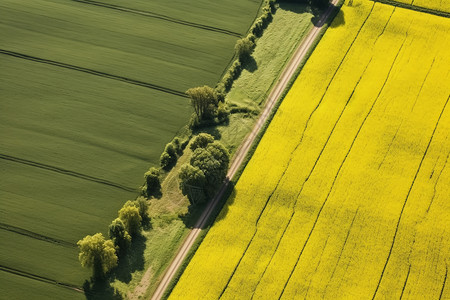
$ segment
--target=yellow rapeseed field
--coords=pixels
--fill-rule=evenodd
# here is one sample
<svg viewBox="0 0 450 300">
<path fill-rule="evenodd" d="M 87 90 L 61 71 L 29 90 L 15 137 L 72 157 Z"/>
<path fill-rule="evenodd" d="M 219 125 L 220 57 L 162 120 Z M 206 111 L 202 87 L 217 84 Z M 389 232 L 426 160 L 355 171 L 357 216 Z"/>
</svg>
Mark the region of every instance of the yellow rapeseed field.
<svg viewBox="0 0 450 300">
<path fill-rule="evenodd" d="M 394 0 L 395 2 L 399 2 L 416 6 L 444 12 L 450 12 L 450 0 Z"/>
<path fill-rule="evenodd" d="M 345 4 L 285 98 L 235 188 L 234 192 L 174 289 L 169 299 L 225 299 L 360 298 L 450 298 L 450 284 L 446 284 L 450 259 L 450 70 L 450 19 L 364 0 L 354 0 L 352 5 Z"/>
</svg>

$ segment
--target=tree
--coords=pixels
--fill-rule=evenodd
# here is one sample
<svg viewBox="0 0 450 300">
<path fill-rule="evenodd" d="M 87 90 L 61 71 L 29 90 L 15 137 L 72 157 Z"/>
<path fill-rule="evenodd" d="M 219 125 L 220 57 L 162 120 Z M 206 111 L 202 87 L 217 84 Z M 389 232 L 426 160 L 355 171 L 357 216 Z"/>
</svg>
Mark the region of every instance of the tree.
<svg viewBox="0 0 450 300">
<path fill-rule="evenodd" d="M 168 143 L 165 148 L 165 149 L 160 158 L 160 163 L 162 168 L 167 170 L 174 166 L 176 164 L 177 160 L 177 152 L 175 147 L 172 143 Z"/>
<path fill-rule="evenodd" d="M 160 172 L 157 168 L 151 167 L 148 172 L 145 173 L 144 178 L 145 176 L 147 196 L 153 195 L 160 192 L 161 187 L 160 180 L 159 175 L 160 177 Z"/>
<path fill-rule="evenodd" d="M 77 243 L 80 250 L 79 257 L 80 264 L 84 267 L 88 267 L 93 269 L 93 275 L 94 279 L 99 279 L 104 278 L 105 274 L 117 266 L 118 259 L 116 254 L 116 250 L 112 241 L 110 240 L 106 240 L 100 232 L 92 236 L 88 235 Z"/>
<path fill-rule="evenodd" d="M 124 254 L 129 248 L 131 244 L 131 237 L 126 230 L 124 224 L 120 218 L 117 218 L 110 224 L 109 229 L 109 236 L 110 238 L 113 242 L 116 247 L 117 253 Z"/>
<path fill-rule="evenodd" d="M 190 145 L 190 149 L 193 151 L 197 149 L 198 148 L 206 148 L 208 144 L 212 143 L 214 142 L 214 138 L 212 135 L 205 133 L 200 133 L 200 134 L 196 136 L 193 140 Z"/>
<path fill-rule="evenodd" d="M 214 89 L 208 86 L 192 88 L 186 91 L 186 94 L 190 97 L 191 101 L 191 105 L 193 106 L 195 113 L 199 119 L 199 120 L 211 117 L 214 113 L 215 108 L 217 108 L 218 103 L 215 91 Z"/>
<path fill-rule="evenodd" d="M 195 204 L 200 203 L 205 201 L 205 196 L 204 189 L 206 182 L 205 174 L 198 167 L 194 167 L 188 164 L 183 165 L 179 174 L 180 184 L 180 188 L 183 194 L 187 196 L 191 204 Z"/>
<path fill-rule="evenodd" d="M 194 152 L 191 158 L 190 163 L 193 167 L 197 167 L 204 173 L 206 181 L 205 188 L 206 195 L 209 197 L 213 196 L 214 193 L 218 186 L 222 183 L 226 176 L 227 168 L 228 170 L 229 156 L 228 152 L 219 142 L 215 142 L 204 148 L 197 148 Z"/>
<path fill-rule="evenodd" d="M 148 211 L 149 205 L 146 199 L 142 198 L 139 198 L 135 201 L 135 205 L 138 209 L 139 215 L 141 216 L 142 222 L 150 220 L 149 219 Z"/>
<path fill-rule="evenodd" d="M 206 148 L 207 151 L 210 152 L 213 157 L 220 162 L 220 168 L 226 172 L 228 170 L 229 162 L 229 153 L 223 145 L 219 142 L 216 142 L 209 144 Z"/>
<path fill-rule="evenodd" d="M 140 233 L 141 228 L 141 224 L 142 218 L 139 213 L 139 209 L 134 205 L 132 201 L 128 201 L 119 211 L 119 217 L 123 222 L 127 231 L 132 237 L 135 236 L 139 233 Z"/>
<path fill-rule="evenodd" d="M 237 54 L 241 62 L 243 62 L 247 61 L 250 57 L 252 53 L 255 46 L 255 43 L 247 37 L 240 39 L 236 42 L 235 47 L 236 54 Z"/>
</svg>

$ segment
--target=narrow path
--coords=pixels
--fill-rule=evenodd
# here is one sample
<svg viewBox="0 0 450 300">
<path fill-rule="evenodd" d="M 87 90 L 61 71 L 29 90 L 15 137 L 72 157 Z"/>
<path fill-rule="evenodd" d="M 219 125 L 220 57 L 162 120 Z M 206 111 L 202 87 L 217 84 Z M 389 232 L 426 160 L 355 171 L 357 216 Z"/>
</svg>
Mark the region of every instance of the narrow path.
<svg viewBox="0 0 450 300">
<path fill-rule="evenodd" d="M 304 58 L 313 45 L 323 26 L 334 10 L 338 0 L 333 0 L 332 4 L 322 16 L 319 22 L 313 28 L 305 39 L 299 46 L 274 87 L 271 92 L 261 115 L 250 134 L 245 140 L 237 152 L 233 162 L 227 174 L 227 178 L 218 192 L 208 205 L 180 248 L 177 254 L 171 264 L 168 268 L 151 299 L 156 300 L 161 299 L 166 289 L 184 260 L 187 254 L 209 219 L 215 208 L 222 198 L 231 180 L 243 162 L 255 139 L 270 115 L 274 107 Z M 148 286 L 149 283 L 140 282 L 139 286 Z"/>
</svg>

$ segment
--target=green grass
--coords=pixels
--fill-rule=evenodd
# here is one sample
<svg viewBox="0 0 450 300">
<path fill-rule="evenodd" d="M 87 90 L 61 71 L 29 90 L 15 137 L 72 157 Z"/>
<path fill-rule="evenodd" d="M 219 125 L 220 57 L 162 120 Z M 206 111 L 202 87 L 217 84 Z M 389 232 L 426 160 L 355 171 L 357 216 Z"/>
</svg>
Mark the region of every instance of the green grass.
<svg viewBox="0 0 450 300">
<path fill-rule="evenodd" d="M 118 11 L 112 9 L 64 0 L 42 0 L 30 1 L 4 0 L 0 6 L 0 30 L 2 34 L 2 49 L 47 59 L 146 82 L 183 92 L 192 87 L 206 84 L 215 85 L 232 56 L 237 37 L 153 18 Z"/>
<path fill-rule="evenodd" d="M 242 72 L 238 80 L 234 82 L 233 86 L 228 94 L 226 98 L 227 102 L 257 110 L 259 109 L 266 99 L 270 90 L 299 43 L 305 36 L 308 31 L 313 25 L 311 21 L 313 15 L 306 6 L 289 3 L 283 3 L 274 15 L 274 20 L 265 31 L 263 35 L 257 42 L 257 47 L 252 55 L 253 61 Z"/>
<path fill-rule="evenodd" d="M 167 15 L 180 20 L 202 24 L 236 32 L 244 35 L 253 22 L 253 20 L 261 3 L 259 0 L 243 0 L 239 1 L 229 0 L 220 1 L 204 0 L 191 1 L 177 0 L 168 1 L 164 0 L 154 0 L 150 1 L 144 0 L 136 0 L 132 1 L 120 0 L 98 0 L 102 2 L 122 6 L 134 9 L 152 12 L 158 14 Z"/>
</svg>

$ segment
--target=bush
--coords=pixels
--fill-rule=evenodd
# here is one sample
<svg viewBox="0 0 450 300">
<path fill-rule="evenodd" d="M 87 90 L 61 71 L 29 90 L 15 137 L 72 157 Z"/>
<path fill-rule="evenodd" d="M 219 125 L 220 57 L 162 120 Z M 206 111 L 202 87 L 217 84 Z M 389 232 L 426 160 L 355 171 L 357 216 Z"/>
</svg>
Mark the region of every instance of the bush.
<svg viewBox="0 0 450 300">
<path fill-rule="evenodd" d="M 176 156 L 176 148 L 172 143 L 168 143 L 165 148 L 165 152 L 166 152 L 172 157 Z"/>
<path fill-rule="evenodd" d="M 247 37 L 240 39 L 236 42 L 235 49 L 236 53 L 239 58 L 240 62 L 244 62 L 248 60 L 250 57 L 252 53 L 255 46 L 255 43 L 252 41 Z"/>
<path fill-rule="evenodd" d="M 228 111 L 226 106 L 224 105 L 220 105 L 217 112 L 217 117 L 220 122 L 224 122 L 229 120 L 229 116 L 230 112 Z"/>
<path fill-rule="evenodd" d="M 168 170 L 174 166 L 176 164 L 177 160 L 177 153 L 176 148 L 172 143 L 168 143 L 165 148 L 165 149 L 160 158 L 160 164 L 163 169 Z"/>
<path fill-rule="evenodd" d="M 172 142 L 173 145 L 175 149 L 176 153 L 178 156 L 182 155 L 183 150 L 181 146 L 181 143 L 179 137 L 175 137 Z"/>
<path fill-rule="evenodd" d="M 161 186 L 160 181 L 160 177 L 159 179 L 160 174 L 159 170 L 153 167 L 149 169 L 149 171 L 145 173 L 144 178 L 145 176 L 146 186 L 146 193 L 148 196 L 156 194 L 160 192 Z"/>
<path fill-rule="evenodd" d="M 198 148 L 206 148 L 208 144 L 212 143 L 214 142 L 214 138 L 212 135 L 205 133 L 200 133 L 200 134 L 196 136 L 193 140 L 190 145 L 190 149 L 193 151 L 194 151 Z"/>
</svg>

